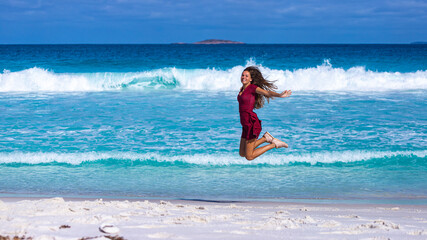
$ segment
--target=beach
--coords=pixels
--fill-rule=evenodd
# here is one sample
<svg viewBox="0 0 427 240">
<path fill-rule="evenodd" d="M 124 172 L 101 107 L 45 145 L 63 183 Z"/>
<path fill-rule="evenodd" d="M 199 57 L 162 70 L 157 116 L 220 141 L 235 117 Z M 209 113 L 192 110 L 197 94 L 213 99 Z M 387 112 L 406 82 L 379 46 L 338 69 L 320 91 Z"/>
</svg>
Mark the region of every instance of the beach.
<svg viewBox="0 0 427 240">
<path fill-rule="evenodd" d="M 427 175 L 427 46 L 403 44 L 329 44 L 235 44 L 231 45 L 167 44 L 79 44 L 65 45 L 0 45 L 0 135 L 0 235 L 6 238 L 14 236 L 37 239 L 176 239 L 426 239 Z M 262 123 L 262 135 L 267 131 L 288 144 L 289 148 L 273 149 L 250 162 L 239 156 L 239 146 L 242 130 L 237 99 L 242 71 L 249 66 L 257 66 L 266 77 L 277 85 L 277 92 L 292 90 L 292 97 L 276 98 L 255 111 Z"/>
<path fill-rule="evenodd" d="M 147 201 L 109 200 L 95 199 L 91 200 L 55 198 L 35 199 L 2 198 L 0 205 L 0 236 L 9 236 L 30 237 L 34 239 L 104 239 L 113 237 L 127 239 L 427 239 L 427 207 L 413 205 L 345 204 L 278 203 L 274 202 L 219 202 L 174 200 L 170 201 L 155 200 Z"/>
<path fill-rule="evenodd" d="M 394 1 L 235 1 L 110 0 L 106 1 L 0 0 L 0 240 L 284 240 L 386 240 L 427 239 L 427 27 L 427 0 Z"/>
</svg>

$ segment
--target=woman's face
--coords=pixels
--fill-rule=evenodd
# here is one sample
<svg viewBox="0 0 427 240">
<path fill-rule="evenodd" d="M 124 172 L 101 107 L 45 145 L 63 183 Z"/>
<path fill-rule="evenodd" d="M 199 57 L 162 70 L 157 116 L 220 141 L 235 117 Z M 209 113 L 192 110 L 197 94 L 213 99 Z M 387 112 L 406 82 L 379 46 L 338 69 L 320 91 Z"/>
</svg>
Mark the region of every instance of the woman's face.
<svg viewBox="0 0 427 240">
<path fill-rule="evenodd" d="M 249 72 L 248 71 L 244 71 L 241 76 L 241 81 L 243 85 L 250 83 L 252 80 Z"/>
</svg>

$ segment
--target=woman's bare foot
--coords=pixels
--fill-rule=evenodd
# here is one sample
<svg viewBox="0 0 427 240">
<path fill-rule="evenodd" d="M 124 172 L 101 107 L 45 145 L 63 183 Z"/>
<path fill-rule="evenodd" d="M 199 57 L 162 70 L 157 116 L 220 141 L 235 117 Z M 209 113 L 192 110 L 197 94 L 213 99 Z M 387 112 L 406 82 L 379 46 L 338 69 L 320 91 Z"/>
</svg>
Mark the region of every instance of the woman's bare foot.
<svg viewBox="0 0 427 240">
<path fill-rule="evenodd" d="M 281 148 L 283 147 L 288 148 L 288 144 L 278 139 L 274 138 L 272 141 L 273 144 L 275 144 L 276 148 Z"/>
<path fill-rule="evenodd" d="M 269 132 L 264 132 L 266 133 L 262 136 L 266 139 L 266 142 L 271 143 L 272 143 L 272 142 L 274 138 Z"/>
</svg>

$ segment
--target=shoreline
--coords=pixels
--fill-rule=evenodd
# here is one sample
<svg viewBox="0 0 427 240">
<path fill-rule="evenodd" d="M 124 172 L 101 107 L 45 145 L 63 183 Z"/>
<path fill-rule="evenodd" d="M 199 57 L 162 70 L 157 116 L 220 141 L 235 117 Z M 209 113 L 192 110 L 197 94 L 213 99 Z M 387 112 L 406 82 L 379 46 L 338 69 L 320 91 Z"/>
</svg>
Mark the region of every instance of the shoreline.
<svg viewBox="0 0 427 240">
<path fill-rule="evenodd" d="M 379 205 L 391 205 L 410 206 L 414 207 L 419 206 L 427 206 L 427 197 L 397 198 L 355 198 L 351 199 L 343 198 L 291 198 L 269 199 L 249 199 L 245 198 L 239 199 L 231 199 L 189 198 L 161 197 L 133 197 L 125 196 L 127 197 L 105 196 L 89 196 L 85 195 L 79 196 L 44 195 L 10 194 L 4 194 L 0 196 L 0 200 L 4 202 L 12 202 L 24 200 L 34 200 L 49 199 L 58 197 L 62 198 L 66 201 L 93 201 L 101 199 L 105 201 L 127 201 L 132 202 L 143 201 L 160 202 L 158 201 L 181 202 L 208 203 L 216 203 L 220 204 L 229 203 L 235 203 L 284 204 L 299 204 L 322 205 L 370 205 L 374 206 Z"/>
<path fill-rule="evenodd" d="M 24 236 L 36 239 L 78 239 L 82 238 L 105 239 L 105 236 L 118 236 L 127 239 L 239 239 L 243 238 L 248 239 L 283 239 L 283 235 L 295 239 L 306 239 L 315 237 L 319 239 L 342 238 L 354 239 L 367 238 L 401 238 L 425 239 L 427 235 L 427 205 L 377 204 L 343 204 L 260 202 L 231 202 L 188 200 L 128 200 L 61 198 L 10 198 L 0 197 L 0 236 Z"/>
</svg>

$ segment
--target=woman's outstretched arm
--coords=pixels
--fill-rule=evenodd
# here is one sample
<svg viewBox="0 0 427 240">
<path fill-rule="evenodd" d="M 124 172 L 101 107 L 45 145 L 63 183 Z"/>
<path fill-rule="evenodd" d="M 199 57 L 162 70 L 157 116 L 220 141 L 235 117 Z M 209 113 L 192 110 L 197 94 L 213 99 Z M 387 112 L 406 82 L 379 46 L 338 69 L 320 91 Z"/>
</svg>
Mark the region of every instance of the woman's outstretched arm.
<svg viewBox="0 0 427 240">
<path fill-rule="evenodd" d="M 256 93 L 261 94 L 267 97 L 274 97 L 285 98 L 291 96 L 292 92 L 291 90 L 286 90 L 281 93 L 277 93 L 273 91 L 268 91 L 263 89 L 259 87 L 256 88 Z"/>
</svg>

